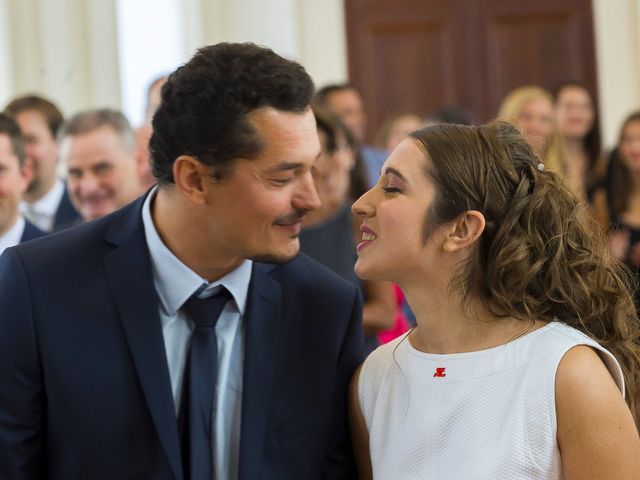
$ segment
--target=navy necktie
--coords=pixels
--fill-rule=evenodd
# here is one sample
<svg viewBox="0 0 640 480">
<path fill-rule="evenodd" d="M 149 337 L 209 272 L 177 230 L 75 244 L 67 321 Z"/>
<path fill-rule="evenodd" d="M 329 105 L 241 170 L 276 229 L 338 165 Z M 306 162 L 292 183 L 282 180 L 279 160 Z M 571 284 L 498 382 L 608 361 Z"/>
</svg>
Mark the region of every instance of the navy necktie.
<svg viewBox="0 0 640 480">
<path fill-rule="evenodd" d="M 200 299 L 194 294 L 185 303 L 183 307 L 195 326 L 191 339 L 191 344 L 186 363 L 180 420 L 182 433 L 183 462 L 185 467 L 185 478 L 196 480 L 204 479 L 209 480 L 213 478 L 213 413 L 215 392 L 217 381 L 217 343 L 215 326 L 224 306 L 231 297 L 227 289 L 223 287 L 221 291 L 208 298 Z"/>
</svg>

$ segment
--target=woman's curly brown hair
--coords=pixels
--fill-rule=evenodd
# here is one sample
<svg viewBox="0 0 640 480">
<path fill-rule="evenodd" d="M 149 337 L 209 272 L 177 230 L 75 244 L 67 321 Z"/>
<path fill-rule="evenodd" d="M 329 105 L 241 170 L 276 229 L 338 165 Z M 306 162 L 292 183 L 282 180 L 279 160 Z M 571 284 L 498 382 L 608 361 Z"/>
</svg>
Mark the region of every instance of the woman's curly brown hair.
<svg viewBox="0 0 640 480">
<path fill-rule="evenodd" d="M 588 335 L 610 351 L 622 365 L 626 386 L 626 398 L 637 424 L 640 424 L 640 326 L 632 295 L 632 277 L 625 267 L 609 255 L 605 234 L 555 173 L 546 170 L 516 128 L 505 122 L 495 122 L 485 126 L 440 125 L 419 130 L 411 134 L 432 161 L 425 173 L 435 182 L 437 193 L 430 210 L 429 224 L 425 226 L 425 235 L 436 226 L 450 222 L 467 210 L 477 210 L 485 216 L 486 226 L 477 247 L 478 251 L 460 268 L 451 285 L 452 289 L 462 294 L 465 300 L 478 300 L 494 314 L 522 319 L 560 320 Z"/>
</svg>

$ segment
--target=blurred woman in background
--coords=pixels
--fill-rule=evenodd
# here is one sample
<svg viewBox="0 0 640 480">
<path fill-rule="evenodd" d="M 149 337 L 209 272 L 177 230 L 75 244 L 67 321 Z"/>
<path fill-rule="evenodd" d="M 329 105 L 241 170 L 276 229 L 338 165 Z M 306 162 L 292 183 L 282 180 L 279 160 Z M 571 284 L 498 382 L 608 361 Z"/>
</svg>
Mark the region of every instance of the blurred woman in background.
<svg viewBox="0 0 640 480">
<path fill-rule="evenodd" d="M 556 172 L 564 177 L 566 173 L 566 154 L 563 140 L 557 125 L 552 97 L 550 93 L 540 87 L 531 85 L 520 87 L 510 92 L 504 99 L 500 107 L 498 116 L 517 126 L 522 132 L 525 138 L 545 165 L 545 168 Z"/>
<path fill-rule="evenodd" d="M 354 273 L 354 267 L 357 257 L 355 247 L 357 241 L 360 237 L 359 224 L 351 213 L 351 204 L 367 189 L 364 167 L 357 154 L 357 146 L 351 133 L 335 114 L 314 106 L 321 151 L 315 166 L 314 182 L 322 203 L 320 208 L 308 213 L 305 218 L 300 236 L 301 251 L 323 264 L 344 278 L 361 287 L 364 302 L 363 317 L 363 330 L 365 334 L 365 349 L 368 353 L 378 346 L 377 334 L 381 331 L 389 329 L 393 326 L 396 312 L 396 302 L 392 285 L 386 282 L 361 281 Z"/>
<path fill-rule="evenodd" d="M 618 144 L 611 154 L 608 178 L 605 186 L 596 190 L 593 197 L 593 207 L 594 215 L 603 228 L 610 229 L 609 236 L 609 244 L 612 255 L 618 259 L 624 262 L 637 272 L 640 265 L 640 111 L 633 113 L 626 118 L 621 129 Z"/>
<path fill-rule="evenodd" d="M 582 198 L 591 198 L 594 190 L 602 180 L 605 174 L 605 164 L 601 152 L 601 142 L 596 105 L 593 96 L 583 83 L 571 81 L 562 83 L 555 89 L 554 94 L 558 126 L 566 148 L 566 182 L 575 194 Z"/>
</svg>

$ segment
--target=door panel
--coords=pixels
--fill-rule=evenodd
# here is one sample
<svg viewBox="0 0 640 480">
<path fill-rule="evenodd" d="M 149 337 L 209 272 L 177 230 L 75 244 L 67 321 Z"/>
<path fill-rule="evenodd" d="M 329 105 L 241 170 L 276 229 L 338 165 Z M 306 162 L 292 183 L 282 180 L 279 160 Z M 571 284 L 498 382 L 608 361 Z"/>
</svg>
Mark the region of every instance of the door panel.
<svg viewBox="0 0 640 480">
<path fill-rule="evenodd" d="M 422 0 L 345 0 L 350 80 L 362 91 L 371 127 L 367 137 L 372 138 L 377 127 L 391 114 L 409 110 L 425 114 L 443 106 L 456 105 L 472 112 L 478 122 L 486 121 L 494 116 L 504 95 L 514 88 L 526 84 L 537 84 L 549 89 L 564 80 L 580 80 L 596 92 L 595 56 L 591 4 L 589 0 Z"/>
</svg>

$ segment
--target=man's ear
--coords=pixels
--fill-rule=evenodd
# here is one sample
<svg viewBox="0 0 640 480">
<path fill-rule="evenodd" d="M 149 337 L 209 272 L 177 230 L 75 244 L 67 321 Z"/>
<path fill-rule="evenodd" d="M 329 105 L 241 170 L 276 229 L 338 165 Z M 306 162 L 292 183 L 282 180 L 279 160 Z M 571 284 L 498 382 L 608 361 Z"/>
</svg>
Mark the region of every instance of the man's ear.
<svg viewBox="0 0 640 480">
<path fill-rule="evenodd" d="M 199 161 L 196 157 L 188 155 L 181 155 L 174 162 L 172 168 L 175 185 L 182 195 L 192 202 L 199 205 L 205 203 L 206 182 L 210 181 L 210 168 Z"/>
<path fill-rule="evenodd" d="M 145 176 L 146 172 L 151 168 L 149 164 L 150 158 L 146 150 L 142 141 L 138 141 L 135 147 L 135 151 L 134 155 L 136 167 L 136 172 L 138 176 L 141 181 Z"/>
<path fill-rule="evenodd" d="M 25 161 L 20 166 L 20 171 L 22 179 L 24 183 L 24 187 L 21 193 L 24 193 L 31 182 L 33 178 L 33 162 L 31 158 L 27 157 L 23 160 Z M 17 157 L 16 156 L 16 161 L 20 162 Z"/>
<path fill-rule="evenodd" d="M 485 229 L 485 218 L 483 214 L 474 210 L 470 210 L 463 213 L 451 224 L 446 233 L 442 248 L 446 252 L 452 253 L 466 248 L 474 244 Z"/>
</svg>

